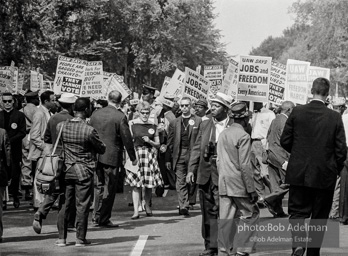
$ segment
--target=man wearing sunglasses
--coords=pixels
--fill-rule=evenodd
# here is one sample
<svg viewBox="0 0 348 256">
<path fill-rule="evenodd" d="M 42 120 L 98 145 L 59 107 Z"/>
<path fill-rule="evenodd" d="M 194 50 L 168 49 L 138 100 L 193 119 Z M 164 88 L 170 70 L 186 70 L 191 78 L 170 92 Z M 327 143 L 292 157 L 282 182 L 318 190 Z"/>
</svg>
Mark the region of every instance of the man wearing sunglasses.
<svg viewBox="0 0 348 256">
<path fill-rule="evenodd" d="M 183 115 L 170 122 L 169 126 L 167 146 L 168 149 L 166 155 L 166 163 L 168 170 L 175 170 L 176 178 L 176 189 L 178 194 L 179 206 L 179 215 L 189 216 L 189 205 L 195 204 L 195 184 L 187 184 L 186 181 L 187 169 L 190 153 L 196 139 L 201 122 L 201 118 L 195 115 L 191 114 L 191 99 L 187 97 L 181 98 L 180 107 Z"/>
<path fill-rule="evenodd" d="M 8 135 L 10 141 L 11 149 L 11 162 L 10 166 L 12 179 L 10 187 L 10 192 L 13 196 L 13 204 L 15 208 L 19 208 L 20 202 L 18 197 L 19 193 L 19 188 L 21 169 L 20 165 L 22 157 L 22 140 L 26 135 L 26 126 L 25 115 L 21 112 L 14 108 L 14 99 L 11 93 L 3 93 L 2 97 L 3 109 L 0 113 L 0 128 L 5 129 Z"/>
</svg>

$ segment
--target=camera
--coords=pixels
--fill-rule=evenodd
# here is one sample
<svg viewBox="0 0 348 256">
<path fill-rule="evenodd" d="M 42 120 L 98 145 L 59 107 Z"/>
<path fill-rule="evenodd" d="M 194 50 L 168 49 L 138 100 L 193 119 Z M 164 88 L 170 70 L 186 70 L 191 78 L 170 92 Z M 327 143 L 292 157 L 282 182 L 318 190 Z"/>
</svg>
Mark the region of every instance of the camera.
<svg viewBox="0 0 348 256">
<path fill-rule="evenodd" d="M 209 162 L 211 157 L 213 158 L 211 159 L 216 159 L 217 155 L 216 150 L 216 143 L 215 143 L 211 141 L 205 146 L 204 153 L 204 155 L 203 156 L 205 161 Z"/>
</svg>

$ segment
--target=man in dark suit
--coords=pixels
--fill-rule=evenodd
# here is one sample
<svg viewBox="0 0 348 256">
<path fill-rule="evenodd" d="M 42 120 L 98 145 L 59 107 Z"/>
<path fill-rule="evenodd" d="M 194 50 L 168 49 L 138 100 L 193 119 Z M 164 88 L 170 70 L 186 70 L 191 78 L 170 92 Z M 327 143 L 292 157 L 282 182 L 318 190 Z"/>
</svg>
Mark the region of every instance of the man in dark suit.
<svg viewBox="0 0 348 256">
<path fill-rule="evenodd" d="M 0 112 L 0 128 L 5 129 L 8 135 L 10 141 L 11 147 L 11 173 L 12 179 L 10 187 L 10 191 L 13 196 L 13 204 L 15 208 L 19 208 L 20 202 L 18 197 L 19 193 L 19 188 L 21 169 L 20 165 L 22 158 L 22 140 L 26 135 L 26 126 L 25 115 L 21 112 L 13 107 L 14 103 L 14 98 L 11 93 L 2 93 L 2 99 L 4 110 Z"/>
<path fill-rule="evenodd" d="M 218 254 L 218 247 L 217 243 L 218 227 L 217 222 L 219 210 L 218 205 L 219 201 L 218 186 L 218 174 L 216 164 L 216 145 L 219 136 L 222 131 L 233 123 L 233 120 L 228 117 L 229 106 L 231 101 L 227 95 L 221 93 L 217 93 L 216 97 L 211 100 L 211 108 L 212 118 L 206 120 L 201 123 L 196 141 L 194 147 L 192 148 L 188 168 L 188 173 L 186 179 L 187 183 L 191 183 L 195 181 L 199 188 L 199 192 L 202 217 L 202 235 L 205 241 L 205 250 L 199 256 L 212 256 Z"/>
<path fill-rule="evenodd" d="M 99 156 L 97 168 L 98 186 L 100 188 L 99 199 L 97 199 L 93 214 L 93 221 L 100 226 L 114 226 L 110 220 L 116 192 L 118 173 L 123 161 L 123 148 L 125 147 L 130 158 L 135 166 L 137 163 L 134 147 L 126 116 L 119 108 L 122 97 L 121 93 L 115 90 L 110 92 L 108 96 L 108 106 L 104 108 L 95 111 L 91 117 L 90 123 L 97 131 L 101 139 L 106 145 L 106 152 L 102 155 Z"/>
<path fill-rule="evenodd" d="M 271 185 L 272 192 L 268 195 L 264 197 L 264 203 L 268 208 L 271 213 L 276 217 L 288 217 L 288 215 L 284 213 L 282 205 L 282 200 L 288 191 L 288 186 L 285 182 L 285 169 L 284 169 L 287 165 L 290 155 L 287 151 L 282 148 L 280 144 L 280 138 L 282 134 L 286 121 L 295 106 L 293 102 L 289 101 L 284 101 L 280 107 L 280 112 L 277 116 L 272 122 L 267 134 L 268 153 L 267 164 L 268 162 L 269 177 Z"/>
<path fill-rule="evenodd" d="M 191 114 L 191 99 L 187 97 L 181 98 L 180 107 L 183 115 L 175 119 L 170 122 L 169 127 L 167 147 L 166 158 L 167 168 L 175 170 L 176 178 L 176 189 L 178 194 L 179 208 L 179 215 L 189 215 L 189 204 L 195 204 L 195 184 L 190 185 L 186 183 L 186 179 L 189 156 L 197 137 L 199 127 L 201 122 L 201 118 L 195 115 Z"/>
<path fill-rule="evenodd" d="M 313 100 L 308 104 L 294 108 L 286 122 L 285 127 L 280 140 L 281 146 L 291 154 L 287 168 L 286 173 L 285 183 L 290 184 L 289 195 L 288 209 L 290 216 L 290 223 L 293 227 L 297 226 L 304 227 L 305 218 L 311 218 L 309 225 L 326 225 L 332 202 L 336 179 L 343 167 L 347 152 L 345 134 L 342 119 L 339 113 L 329 109 L 325 105 L 325 100 L 328 95 L 330 87 L 330 82 L 324 78 L 318 78 L 314 80 L 311 91 L 313 95 Z M 308 256 L 320 255 L 320 249 L 322 241 L 324 235 L 324 231 L 313 231 L 309 230 L 308 234 L 307 253 Z M 293 251 L 292 255 L 297 256 L 303 255 L 306 249 L 306 229 L 301 231 L 292 230 L 293 242 Z M 303 238 L 300 242 L 298 238 Z"/>
<path fill-rule="evenodd" d="M 5 191 L 6 188 L 11 180 L 11 174 L 10 163 L 11 159 L 10 144 L 7 134 L 5 130 L 0 128 L 0 244 L 2 241 L 3 231 L 2 214 L 3 216 L 2 210 L 3 212 L 3 198 Z"/>
</svg>

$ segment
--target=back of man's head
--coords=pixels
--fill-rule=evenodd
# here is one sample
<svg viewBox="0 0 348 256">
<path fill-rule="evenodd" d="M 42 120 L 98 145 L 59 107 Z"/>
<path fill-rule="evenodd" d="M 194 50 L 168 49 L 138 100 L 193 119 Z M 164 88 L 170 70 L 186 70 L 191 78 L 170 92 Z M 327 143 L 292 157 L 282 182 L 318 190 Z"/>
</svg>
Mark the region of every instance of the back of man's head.
<svg viewBox="0 0 348 256">
<path fill-rule="evenodd" d="M 114 104 L 120 104 L 122 99 L 122 95 L 119 91 L 115 90 L 114 90 L 110 92 L 108 96 L 108 101 Z"/>
<path fill-rule="evenodd" d="M 289 111 L 291 112 L 291 111 L 295 106 L 295 104 L 293 102 L 289 101 L 285 101 L 281 104 L 280 108 L 280 112 L 283 113 L 285 113 Z"/>
<path fill-rule="evenodd" d="M 79 112 L 83 112 L 87 109 L 89 109 L 90 104 L 90 100 L 87 98 L 78 98 L 75 102 L 74 107 L 74 111 Z"/>
<path fill-rule="evenodd" d="M 327 97 L 328 93 L 329 95 L 330 84 L 329 80 L 325 78 L 320 77 L 320 78 L 315 79 L 313 82 L 312 88 L 311 89 L 311 93 L 312 93 L 314 97 L 315 95 L 323 97 Z"/>
</svg>

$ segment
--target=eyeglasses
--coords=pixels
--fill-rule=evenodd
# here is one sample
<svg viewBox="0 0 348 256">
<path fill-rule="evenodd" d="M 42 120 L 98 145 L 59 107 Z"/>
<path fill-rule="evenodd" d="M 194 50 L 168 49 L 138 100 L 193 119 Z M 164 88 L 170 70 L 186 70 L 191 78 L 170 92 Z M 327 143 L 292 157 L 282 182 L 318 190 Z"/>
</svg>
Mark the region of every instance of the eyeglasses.
<svg viewBox="0 0 348 256">
<path fill-rule="evenodd" d="M 145 112 L 141 111 L 140 113 L 143 115 L 149 115 L 151 113 L 149 112 Z"/>
<path fill-rule="evenodd" d="M 187 104 L 182 104 L 179 106 L 184 107 L 189 107 L 191 105 Z"/>
<path fill-rule="evenodd" d="M 13 100 L 3 100 L 3 103 L 12 103 Z"/>
</svg>

